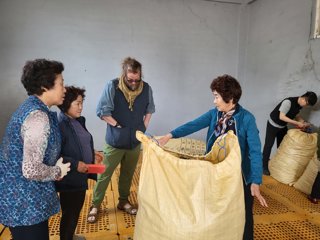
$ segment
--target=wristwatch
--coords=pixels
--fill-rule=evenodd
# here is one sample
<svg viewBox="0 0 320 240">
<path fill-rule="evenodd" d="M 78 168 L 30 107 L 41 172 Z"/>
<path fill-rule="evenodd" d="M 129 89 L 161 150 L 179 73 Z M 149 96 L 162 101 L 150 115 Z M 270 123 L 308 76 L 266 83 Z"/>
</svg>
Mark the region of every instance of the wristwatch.
<svg viewBox="0 0 320 240">
<path fill-rule="evenodd" d="M 121 128 L 121 125 L 117 122 L 114 127 L 119 128 Z"/>
</svg>

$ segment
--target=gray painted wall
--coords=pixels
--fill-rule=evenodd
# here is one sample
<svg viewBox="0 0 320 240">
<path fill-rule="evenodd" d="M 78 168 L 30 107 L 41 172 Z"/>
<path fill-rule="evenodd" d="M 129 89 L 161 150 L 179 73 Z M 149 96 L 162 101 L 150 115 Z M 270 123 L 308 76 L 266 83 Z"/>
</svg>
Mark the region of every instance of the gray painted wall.
<svg viewBox="0 0 320 240">
<path fill-rule="evenodd" d="M 144 79 L 153 87 L 156 111 L 153 117 L 148 132 L 155 135 L 163 134 L 180 124 L 197 116 L 212 107 L 212 100 L 209 84 L 215 76 L 225 73 L 236 74 L 237 64 L 237 35 L 239 11 L 239 5 L 187 0 L 94 0 L 57 0 L 53 1 L 37 0 L 0 0 L 0 51 L 1 55 L 0 72 L 1 93 L 0 98 L 2 105 L 0 132 L 2 137 L 8 118 L 26 96 L 25 92 L 19 81 L 22 67 L 26 60 L 42 57 L 59 60 L 65 64 L 64 76 L 66 84 L 74 84 L 87 89 L 83 115 L 87 117 L 88 128 L 94 136 L 96 148 L 101 149 L 104 143 L 105 123 L 97 118 L 95 112 L 96 105 L 106 81 L 119 76 L 121 60 L 128 55 L 133 56 L 142 62 L 144 70 Z M 194 137 L 203 137 L 203 132 Z"/>
<path fill-rule="evenodd" d="M 153 88 L 156 107 L 156 112 L 152 118 L 148 132 L 155 135 L 163 134 L 175 127 L 205 112 L 212 107 L 213 101 L 209 86 L 212 79 L 218 75 L 228 73 L 239 78 L 243 88 L 243 96 L 240 103 L 255 114 L 263 143 L 266 121 L 269 113 L 278 101 L 287 96 L 299 95 L 311 88 L 319 94 L 319 76 L 320 40 L 309 40 L 312 0 L 258 0 L 249 5 L 242 5 L 190 0 L 59 0 L 52 1 L 37 0 L 0 0 L 0 98 L 2 110 L 0 121 L 0 137 L 2 137 L 8 120 L 15 109 L 27 97 L 20 81 L 21 70 L 26 60 L 42 57 L 62 61 L 65 65 L 64 77 L 67 84 L 74 84 L 87 89 L 83 115 L 87 118 L 88 127 L 93 135 L 97 149 L 101 149 L 104 141 L 105 124 L 95 116 L 95 107 L 106 81 L 118 76 L 120 72 L 120 61 L 127 56 L 133 56 L 142 62 L 144 69 L 144 78 Z M 313 124 L 319 125 L 319 112 L 309 111 L 303 112 Z M 192 137 L 204 138 L 205 130 Z"/>
<path fill-rule="evenodd" d="M 248 6 L 250 14 L 247 18 L 247 42 L 245 45 L 244 67 L 245 71 L 242 81 L 242 86 L 244 86 L 244 96 L 241 102 L 255 114 L 261 134 L 261 140 L 264 142 L 266 123 L 270 113 L 279 101 L 286 97 L 293 96 L 300 96 L 308 90 L 315 91 L 319 96 L 320 92 L 320 39 L 310 39 L 311 16 L 313 0 L 259 0 Z M 302 115 L 318 128 L 320 124 L 320 116 L 319 103 L 315 107 L 302 110 Z"/>
</svg>

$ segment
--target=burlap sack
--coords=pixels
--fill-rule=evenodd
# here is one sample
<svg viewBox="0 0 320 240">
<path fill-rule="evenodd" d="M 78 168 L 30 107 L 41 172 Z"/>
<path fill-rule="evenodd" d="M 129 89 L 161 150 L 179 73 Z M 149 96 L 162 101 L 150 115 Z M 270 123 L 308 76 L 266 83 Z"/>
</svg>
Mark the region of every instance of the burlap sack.
<svg viewBox="0 0 320 240">
<path fill-rule="evenodd" d="M 287 184 L 292 184 L 296 182 L 303 173 L 308 163 L 312 159 L 316 152 L 317 148 L 317 133 L 311 133 L 313 134 L 303 132 L 298 129 L 292 129 L 288 131 L 276 153 L 269 162 L 269 168 L 271 176 L 280 182 Z"/>
<path fill-rule="evenodd" d="M 140 175 L 138 194 L 139 211 L 136 218 L 134 236 L 134 240 L 233 240 L 242 239 L 245 219 L 243 188 L 241 172 L 241 160 L 240 149 L 237 138 L 231 131 L 223 139 L 219 139 L 220 147 L 216 142 L 210 154 L 198 157 L 212 162 L 194 159 L 182 159 L 167 152 L 139 131 L 136 136 L 143 143 L 143 160 Z M 215 156 L 216 159 L 210 160 L 209 156 Z"/>
<path fill-rule="evenodd" d="M 317 159 L 317 155 L 314 155 L 313 159 L 310 161 L 309 162 L 303 174 L 293 186 L 298 190 L 302 192 L 307 194 L 307 195 L 311 194 L 313 184 L 318 173 L 319 164 L 319 160 Z"/>
</svg>

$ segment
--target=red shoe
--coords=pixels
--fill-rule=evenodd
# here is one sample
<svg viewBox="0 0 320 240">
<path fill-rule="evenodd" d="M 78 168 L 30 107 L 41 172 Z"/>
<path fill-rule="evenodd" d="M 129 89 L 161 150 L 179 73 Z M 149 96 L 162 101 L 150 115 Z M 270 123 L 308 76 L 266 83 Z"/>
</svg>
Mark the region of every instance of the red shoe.
<svg viewBox="0 0 320 240">
<path fill-rule="evenodd" d="M 316 198 L 314 198 L 309 195 L 308 198 L 309 199 L 311 203 L 316 204 L 318 204 L 318 199 Z"/>
</svg>

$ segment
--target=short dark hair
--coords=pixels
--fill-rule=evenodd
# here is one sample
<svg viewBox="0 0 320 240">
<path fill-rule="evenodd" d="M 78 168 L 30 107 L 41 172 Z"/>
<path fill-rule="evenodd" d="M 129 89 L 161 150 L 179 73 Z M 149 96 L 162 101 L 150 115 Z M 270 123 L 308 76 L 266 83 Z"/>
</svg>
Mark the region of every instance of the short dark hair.
<svg viewBox="0 0 320 240">
<path fill-rule="evenodd" d="M 43 88 L 50 89 L 54 87 L 54 86 L 57 75 L 63 73 L 64 67 L 62 63 L 57 61 L 53 61 L 44 59 L 36 59 L 32 60 L 26 62 L 25 66 L 23 67 L 23 71 L 21 81 L 23 85 L 26 90 L 28 95 L 34 95 L 32 94 L 41 95 L 46 90 Z"/>
<path fill-rule="evenodd" d="M 234 104 L 237 104 L 242 94 L 242 90 L 240 85 L 238 81 L 233 77 L 229 75 L 225 74 L 226 75 L 219 76 L 213 80 L 210 86 L 210 88 L 212 92 L 214 91 L 218 92 L 221 96 L 224 102 L 229 103 L 232 99 Z"/>
<path fill-rule="evenodd" d="M 308 105 L 312 106 L 316 104 L 317 100 L 317 96 L 314 92 L 310 91 L 307 91 L 306 93 L 301 96 L 302 97 L 306 98 L 306 99 L 308 103 Z"/>
<path fill-rule="evenodd" d="M 70 107 L 72 102 L 76 100 L 78 96 L 82 96 L 83 100 L 85 97 L 85 89 L 76 87 L 74 86 L 66 86 L 65 88 L 66 90 L 64 100 L 62 104 L 58 106 L 61 111 L 65 113 L 69 110 Z"/>
</svg>

